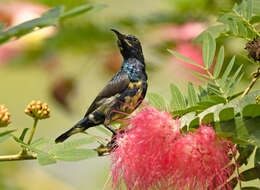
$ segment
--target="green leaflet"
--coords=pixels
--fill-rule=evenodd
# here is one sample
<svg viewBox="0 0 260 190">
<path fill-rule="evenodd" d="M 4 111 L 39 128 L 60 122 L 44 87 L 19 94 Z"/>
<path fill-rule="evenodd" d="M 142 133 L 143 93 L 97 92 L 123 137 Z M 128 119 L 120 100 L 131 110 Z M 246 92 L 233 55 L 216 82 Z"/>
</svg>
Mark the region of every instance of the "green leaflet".
<svg viewBox="0 0 260 190">
<path fill-rule="evenodd" d="M 60 18 L 62 20 L 64 19 L 73 17 L 81 14 L 87 11 L 89 11 L 93 9 L 93 6 L 88 4 L 84 4 L 86 5 L 82 5 L 72 9 L 61 15 Z"/>
<path fill-rule="evenodd" d="M 199 100 L 192 83 L 188 83 L 188 103 L 190 107 L 193 106 L 195 106 Z"/>
<path fill-rule="evenodd" d="M 221 48 L 220 48 L 216 62 L 216 65 L 215 65 L 213 74 L 215 78 L 219 77 L 220 72 L 222 68 L 222 66 L 224 62 L 224 48 L 222 45 Z"/>
<path fill-rule="evenodd" d="M 227 80 L 227 76 L 228 77 L 234 65 L 235 60 L 235 56 L 233 56 L 226 68 L 224 72 L 222 77 L 221 78 L 221 83 L 224 83 L 221 85 L 225 86 L 224 85 Z"/>
<path fill-rule="evenodd" d="M 152 105 L 158 109 L 161 110 L 168 110 L 168 107 L 166 101 L 161 95 L 154 93 L 149 93 L 147 94 L 148 102 L 148 103 Z"/>
<path fill-rule="evenodd" d="M 250 181 L 255 179 L 260 178 L 260 167 L 253 167 L 255 168 L 251 168 L 241 173 L 240 176 L 241 181 Z"/>
<path fill-rule="evenodd" d="M 55 143 L 53 147 L 48 151 L 53 152 L 66 151 L 75 149 L 83 145 L 92 144 L 90 143 L 96 142 L 96 139 L 92 138 L 79 138 L 81 139 L 77 139 L 69 141 L 62 143 L 56 144 Z"/>
<path fill-rule="evenodd" d="M 74 149 L 70 150 L 64 150 L 56 151 L 54 154 L 56 159 L 66 161 L 78 161 L 95 157 L 97 156 L 97 152 L 93 150 L 89 149 Z"/>
<path fill-rule="evenodd" d="M 203 46 L 202 50 L 204 63 L 205 67 L 208 69 L 210 68 L 213 62 L 214 57 L 216 48 L 216 44 L 214 39 L 210 33 L 208 32 L 207 31 L 204 35 L 203 40 Z"/>
<path fill-rule="evenodd" d="M 178 58 L 188 63 L 203 69 L 203 67 L 202 66 L 187 58 L 176 52 L 169 49 L 168 50 L 169 52 Z"/>
<path fill-rule="evenodd" d="M 171 97 L 171 106 L 173 109 L 174 110 L 181 110 L 186 108 L 186 102 L 184 97 L 177 86 L 173 84 L 170 85 Z"/>
<path fill-rule="evenodd" d="M 23 141 L 27 132 L 28 132 L 29 128 L 24 128 L 19 138 L 22 142 Z"/>
<path fill-rule="evenodd" d="M 252 118 L 260 116 L 260 105 L 258 104 L 250 104 L 246 105 L 243 109 L 242 112 L 243 117 L 254 117 Z"/>
<path fill-rule="evenodd" d="M 244 164 L 247 165 L 248 163 L 249 158 L 252 154 L 254 152 L 255 146 L 249 145 L 245 146 L 241 146 L 239 145 L 238 144 L 237 149 L 239 153 L 239 157 L 237 158 L 237 162 L 240 167 Z"/>
</svg>

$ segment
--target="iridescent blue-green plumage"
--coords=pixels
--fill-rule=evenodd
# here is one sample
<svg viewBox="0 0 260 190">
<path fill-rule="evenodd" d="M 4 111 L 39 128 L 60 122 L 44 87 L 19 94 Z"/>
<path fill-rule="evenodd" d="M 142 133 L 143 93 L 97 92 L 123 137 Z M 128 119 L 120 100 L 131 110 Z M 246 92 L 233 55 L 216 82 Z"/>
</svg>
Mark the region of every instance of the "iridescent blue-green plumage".
<svg viewBox="0 0 260 190">
<path fill-rule="evenodd" d="M 123 57 L 123 63 L 121 68 L 97 96 L 87 111 L 83 119 L 79 121 L 76 125 L 66 132 L 61 135 L 56 139 L 56 143 L 61 142 L 65 140 L 70 136 L 76 133 L 81 132 L 91 127 L 102 124 L 107 128 L 115 135 L 117 133 L 110 127 L 110 123 L 115 120 L 126 116 L 126 115 L 131 113 L 140 105 L 146 94 L 147 88 L 147 75 L 145 69 L 145 64 L 141 44 L 135 36 L 122 34 L 116 30 L 112 29 L 116 34 L 118 38 L 118 44 L 121 53 Z"/>
</svg>

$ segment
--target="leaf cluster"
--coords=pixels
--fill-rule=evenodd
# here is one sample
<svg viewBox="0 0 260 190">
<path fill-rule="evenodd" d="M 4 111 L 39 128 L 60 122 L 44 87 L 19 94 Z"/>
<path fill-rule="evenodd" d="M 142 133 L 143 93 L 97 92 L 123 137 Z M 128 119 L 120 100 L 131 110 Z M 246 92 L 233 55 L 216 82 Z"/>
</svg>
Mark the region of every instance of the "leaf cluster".
<svg viewBox="0 0 260 190">
<path fill-rule="evenodd" d="M 212 26 L 211 26 L 201 34 L 193 41 L 197 42 L 201 42 L 204 34 L 206 32 L 210 32 L 214 38 L 216 38 L 220 36 L 228 36 L 246 39 L 247 40 L 252 40 L 255 38 L 260 36 L 259 32 L 257 31 L 255 26 L 260 20 L 260 11 L 259 6 L 260 4 L 258 0 L 244 0 L 239 4 L 235 3 L 232 9 L 223 11 L 222 15 L 218 18 L 217 22 L 219 22 L 219 24 Z"/>
</svg>

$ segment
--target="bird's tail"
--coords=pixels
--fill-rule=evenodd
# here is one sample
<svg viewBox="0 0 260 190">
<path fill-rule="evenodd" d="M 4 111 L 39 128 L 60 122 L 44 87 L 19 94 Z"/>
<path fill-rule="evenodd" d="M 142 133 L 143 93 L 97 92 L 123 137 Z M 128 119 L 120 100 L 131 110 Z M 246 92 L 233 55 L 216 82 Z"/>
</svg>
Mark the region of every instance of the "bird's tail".
<svg viewBox="0 0 260 190">
<path fill-rule="evenodd" d="M 55 143 L 60 143 L 64 141 L 72 135 L 83 131 L 87 128 L 85 128 L 78 124 L 76 124 L 76 125 L 64 133 L 60 135 L 60 136 L 55 139 Z"/>
</svg>

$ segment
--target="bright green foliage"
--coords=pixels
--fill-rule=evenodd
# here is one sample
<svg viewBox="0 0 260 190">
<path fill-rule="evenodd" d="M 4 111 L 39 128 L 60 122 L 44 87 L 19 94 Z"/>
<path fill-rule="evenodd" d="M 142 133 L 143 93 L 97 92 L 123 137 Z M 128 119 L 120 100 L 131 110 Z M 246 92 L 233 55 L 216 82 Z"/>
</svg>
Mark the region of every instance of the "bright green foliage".
<svg viewBox="0 0 260 190">
<path fill-rule="evenodd" d="M 204 64 L 207 69 L 211 69 L 210 68 L 213 62 L 214 54 L 215 56 L 216 45 L 215 41 L 211 34 L 207 32 L 207 33 L 204 34 L 203 45 L 203 49 L 202 49 Z"/>
<path fill-rule="evenodd" d="M 154 106 L 155 107 L 160 110 L 168 110 L 168 106 L 165 99 L 160 95 L 155 93 L 149 93 L 147 94 L 148 102 L 149 104 Z"/>
<path fill-rule="evenodd" d="M 186 102 L 184 97 L 176 85 L 172 84 L 170 86 L 171 96 L 172 94 L 171 103 L 171 107 L 175 110 L 181 110 L 185 108 L 186 106 Z"/>
<path fill-rule="evenodd" d="M 192 83 L 188 83 L 188 98 L 187 96 L 188 100 L 188 104 L 191 106 L 195 106 L 199 101 L 198 95 L 196 93 Z"/>
<path fill-rule="evenodd" d="M 224 59 L 224 48 L 222 45 L 221 47 L 218 54 L 216 62 L 214 69 L 213 76 L 216 78 L 218 78 L 221 71 L 222 65 L 223 67 Z"/>
<path fill-rule="evenodd" d="M 201 79 L 205 80 L 209 83 L 207 87 L 208 88 L 208 92 L 218 96 L 221 96 L 225 98 L 227 103 L 229 101 L 229 97 L 233 95 L 232 94 L 242 78 L 244 74 L 242 71 L 243 65 L 240 65 L 238 69 L 234 70 L 235 56 L 231 59 L 224 72 L 222 76 L 220 76 L 221 70 L 223 66 L 224 60 L 224 46 L 221 47 L 218 54 L 216 63 L 214 67 L 213 73 L 211 73 L 210 69 L 214 59 L 215 55 L 216 43 L 212 36 L 209 32 L 205 32 L 203 36 L 203 52 L 204 66 L 199 65 L 177 53 L 169 50 L 172 54 L 179 58 L 188 63 L 196 66 L 204 70 L 207 74 L 203 74 L 195 71 L 191 71 L 191 73 L 196 75 Z M 234 73 L 231 77 L 232 71 Z"/>
<path fill-rule="evenodd" d="M 199 42 L 203 41 L 202 40 L 202 36 L 207 32 L 211 33 L 214 38 L 216 38 L 220 36 L 220 35 L 225 36 L 229 36 L 241 38 L 248 40 L 253 40 L 255 37 L 260 36 L 259 32 L 256 29 L 254 25 L 255 23 L 259 22 L 260 18 L 260 11 L 259 6 L 260 4 L 258 0 L 244 0 L 239 5 L 235 4 L 233 8 L 219 17 L 218 22 L 223 23 L 218 25 L 209 27 L 209 28 L 197 37 L 194 41 Z"/>
</svg>

